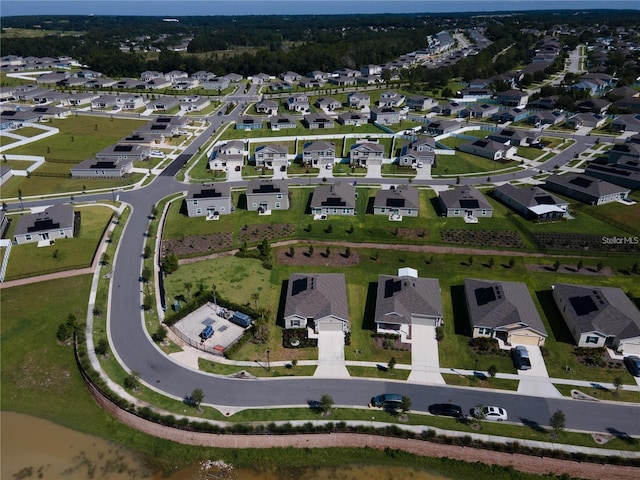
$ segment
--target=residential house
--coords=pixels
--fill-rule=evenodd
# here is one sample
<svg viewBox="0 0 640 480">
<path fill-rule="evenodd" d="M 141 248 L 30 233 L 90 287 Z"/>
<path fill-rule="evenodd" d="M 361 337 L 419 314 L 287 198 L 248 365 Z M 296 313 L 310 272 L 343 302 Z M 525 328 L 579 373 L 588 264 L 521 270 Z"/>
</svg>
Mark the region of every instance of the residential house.
<svg viewBox="0 0 640 480">
<path fill-rule="evenodd" d="M 390 125 L 400 123 L 400 112 L 392 107 L 382 107 L 380 108 L 371 108 L 370 113 L 371 121 L 383 125 Z"/>
<path fill-rule="evenodd" d="M 398 164 L 402 166 L 407 166 L 418 167 L 424 165 L 433 165 L 435 162 L 435 142 L 433 138 L 430 137 L 426 138 L 420 138 L 404 145 L 401 150 L 398 160 Z"/>
<path fill-rule="evenodd" d="M 201 71 L 203 70 L 195 72 L 191 76 L 191 78 L 197 80 L 201 84 L 205 81 L 215 78 L 217 76 L 213 73 L 208 71 Z"/>
<path fill-rule="evenodd" d="M 581 101 L 577 102 L 575 107 L 578 112 L 590 112 L 600 114 L 604 114 L 608 109 L 612 103 L 604 99 L 598 98 L 591 98 Z"/>
<path fill-rule="evenodd" d="M 329 73 L 317 70 L 307 73 L 307 77 L 313 78 L 314 80 L 325 81 L 332 75 Z"/>
<path fill-rule="evenodd" d="M 640 132 L 640 114 L 626 114 L 622 115 L 619 115 L 613 119 L 610 125 L 611 129 L 623 132 L 629 131 L 630 132 Z"/>
<path fill-rule="evenodd" d="M 21 215 L 18 219 L 14 234 L 15 243 L 19 245 L 47 240 L 53 243 L 56 239 L 73 238 L 74 234 L 74 220 L 75 216 L 73 207 L 69 205 L 57 204 L 37 213 Z"/>
<path fill-rule="evenodd" d="M 439 121 L 434 121 L 427 124 L 426 128 L 427 134 L 436 136 L 454 132 L 462 127 L 459 122 L 449 120 L 437 120 Z"/>
<path fill-rule="evenodd" d="M 491 99 L 494 95 L 494 91 L 489 88 L 479 88 L 466 88 L 458 91 L 456 97 L 466 102 L 474 101 Z"/>
<path fill-rule="evenodd" d="M 499 105 L 489 104 L 477 104 L 468 106 L 462 109 L 458 112 L 458 116 L 462 118 L 490 118 L 498 113 L 500 109 Z"/>
<path fill-rule="evenodd" d="M 95 100 L 99 98 L 99 96 L 97 93 L 87 92 L 81 92 L 79 93 L 71 94 L 65 102 L 66 105 L 73 106 L 78 106 L 90 104 Z"/>
<path fill-rule="evenodd" d="M 158 116 L 138 129 L 133 133 L 144 136 L 149 135 L 156 137 L 156 143 L 162 143 L 166 138 L 176 136 L 187 126 L 187 119 L 176 116 Z"/>
<path fill-rule="evenodd" d="M 346 126 L 360 126 L 369 123 L 369 115 L 364 113 L 354 112 L 344 112 L 346 113 L 339 114 L 337 118 L 338 122 Z"/>
<path fill-rule="evenodd" d="M 141 108 L 145 108 L 146 106 L 144 99 L 141 95 L 122 95 L 116 97 L 116 106 L 120 107 L 123 110 L 135 110 Z"/>
<path fill-rule="evenodd" d="M 336 331 L 349 332 L 350 328 L 345 277 L 343 273 L 328 273 L 322 274 L 304 273 L 294 273 L 288 278 L 284 312 L 284 329 L 305 328 L 311 328 L 317 333 L 324 331 Z"/>
<path fill-rule="evenodd" d="M 260 167 L 280 171 L 286 171 L 288 163 L 288 145 L 272 144 L 264 144 L 266 145 L 261 145 L 256 148 L 254 156 L 256 167 Z"/>
<path fill-rule="evenodd" d="M 335 127 L 334 120 L 330 117 L 324 114 L 315 113 L 311 113 L 304 116 L 304 122 L 308 129 L 329 129 Z"/>
<path fill-rule="evenodd" d="M 459 150 L 468 153 L 493 160 L 499 160 L 513 157 L 517 152 L 516 147 L 511 146 L 488 139 L 476 139 L 478 140 L 465 142 L 459 145 Z"/>
<path fill-rule="evenodd" d="M 325 80 L 317 79 L 309 77 L 304 77 L 299 81 L 299 85 L 303 88 L 319 88 L 324 86 L 326 82 Z"/>
<path fill-rule="evenodd" d="M 621 111 L 625 111 L 633 113 L 640 113 L 640 97 L 634 96 L 636 97 L 628 97 L 620 99 L 615 102 L 616 107 Z"/>
<path fill-rule="evenodd" d="M 129 143 L 118 143 L 107 147 L 97 153 L 96 158 L 100 160 L 122 160 L 141 161 L 146 159 L 150 153 L 150 147 L 141 144 Z"/>
<path fill-rule="evenodd" d="M 173 83 L 185 80 L 189 78 L 189 76 L 187 72 L 177 70 L 173 70 L 165 74 L 164 77 L 167 80 Z"/>
<path fill-rule="evenodd" d="M 305 143 L 303 147 L 303 161 L 306 165 L 321 168 L 329 164 L 333 165 L 335 161 L 335 143 L 324 141 L 314 141 Z"/>
<path fill-rule="evenodd" d="M 123 156 L 120 158 L 116 157 L 99 159 L 97 158 L 88 159 L 81 162 L 74 167 L 70 169 L 71 176 L 75 178 L 104 178 L 106 179 L 121 178 L 133 170 L 133 159 Z"/>
<path fill-rule="evenodd" d="M 229 141 L 222 145 L 218 146 L 213 150 L 209 163 L 209 170 L 224 170 L 226 169 L 240 171 L 244 163 L 244 145 L 242 141 L 234 140 L 233 141 Z"/>
<path fill-rule="evenodd" d="M 189 217 L 201 216 L 205 216 L 209 219 L 214 219 L 221 215 L 230 214 L 233 210 L 231 199 L 230 187 L 223 183 L 216 183 L 214 184 L 194 184 L 189 187 L 185 200 Z"/>
<path fill-rule="evenodd" d="M 248 182 L 246 193 L 246 202 L 248 211 L 257 211 L 263 214 L 273 210 L 289 210 L 289 193 L 287 183 L 283 181 L 273 180 L 253 179 Z"/>
<path fill-rule="evenodd" d="M 369 95 L 365 93 L 361 92 L 352 92 L 347 95 L 348 102 L 348 106 L 352 108 L 367 108 L 370 106 L 371 100 Z"/>
<path fill-rule="evenodd" d="M 405 96 L 393 91 L 388 91 L 381 93 L 378 103 L 378 106 L 382 108 L 387 107 L 400 107 L 405 101 Z"/>
<path fill-rule="evenodd" d="M 537 127 L 541 128 L 549 126 L 557 125 L 563 122 L 566 118 L 566 113 L 559 111 L 540 111 L 530 115 L 527 119 L 527 122 Z"/>
<path fill-rule="evenodd" d="M 500 123 L 505 123 L 509 122 L 513 123 L 528 119 L 530 111 L 519 108 L 511 108 L 506 110 L 501 110 L 496 113 L 492 115 L 492 118 Z"/>
<path fill-rule="evenodd" d="M 469 278 L 465 280 L 464 287 L 466 306 L 473 338 L 484 337 L 499 339 L 508 345 L 523 345 L 544 346 L 547 333 L 537 309 L 525 283 L 520 282 L 494 281 Z"/>
<path fill-rule="evenodd" d="M 382 71 L 382 67 L 380 65 L 370 64 L 364 66 L 360 68 L 360 71 L 361 75 L 381 75 Z"/>
<path fill-rule="evenodd" d="M 53 72 L 49 73 L 44 73 L 35 78 L 36 83 L 40 85 L 45 84 L 57 84 L 69 78 L 71 74 L 68 72 Z"/>
<path fill-rule="evenodd" d="M 443 191 L 439 193 L 439 202 L 443 216 L 450 217 L 462 217 L 475 218 L 480 217 L 487 218 L 492 216 L 493 212 L 493 208 L 486 200 L 477 188 L 467 185 L 455 187 L 451 190 Z"/>
<path fill-rule="evenodd" d="M 370 141 L 362 141 L 351 146 L 349 154 L 350 164 L 365 167 L 372 164 L 377 165 L 382 165 L 385 151 L 385 146 L 379 143 Z"/>
<path fill-rule="evenodd" d="M 555 174 L 548 177 L 545 181 L 544 188 L 580 201 L 593 205 L 600 205 L 618 200 L 627 199 L 630 189 L 582 174 L 571 174 L 559 175 Z"/>
<path fill-rule="evenodd" d="M 91 101 L 91 109 L 100 109 L 111 110 L 113 107 L 120 108 L 116 106 L 118 96 L 114 95 L 103 95 Z"/>
<path fill-rule="evenodd" d="M 295 84 L 293 83 L 298 82 L 302 79 L 302 75 L 292 71 L 289 71 L 282 73 L 278 76 L 284 81 L 290 84 Z"/>
<path fill-rule="evenodd" d="M 409 109 L 417 111 L 427 111 L 432 109 L 437 103 L 432 98 L 421 95 L 416 95 L 406 98 L 406 104 Z"/>
<path fill-rule="evenodd" d="M 380 83 L 384 83 L 380 75 L 362 75 L 356 78 L 357 83 L 359 83 L 367 85 L 372 85 Z"/>
<path fill-rule="evenodd" d="M 39 117 L 39 120 L 45 120 L 68 117 L 71 113 L 71 110 L 59 107 L 49 106 L 37 106 L 32 108 L 31 112 Z"/>
<path fill-rule="evenodd" d="M 113 87 L 121 90 L 128 89 L 133 89 L 144 88 L 145 83 L 133 78 L 121 78 L 114 83 Z"/>
<path fill-rule="evenodd" d="M 235 128 L 239 130 L 255 130 L 263 128 L 263 121 L 260 117 L 246 116 L 240 116 L 236 121 Z"/>
<path fill-rule="evenodd" d="M 269 90 L 273 92 L 283 92 L 292 90 L 293 86 L 294 85 L 284 82 L 274 82 L 270 84 L 269 85 Z"/>
<path fill-rule="evenodd" d="M 513 146 L 520 146 L 524 147 L 540 143 L 540 133 L 530 130 L 505 128 L 491 134 L 487 138 L 496 142 Z"/>
<path fill-rule="evenodd" d="M 581 285 L 558 283 L 552 286 L 552 294 L 555 302 L 563 318 L 577 345 L 581 347 L 608 347 L 626 355 L 640 355 L 640 312 L 622 289 L 615 287 Z"/>
<path fill-rule="evenodd" d="M 323 110 L 331 112 L 342 107 L 341 103 L 337 100 L 333 98 L 329 97 L 321 97 L 316 100 L 315 105 L 319 108 Z"/>
<path fill-rule="evenodd" d="M 443 312 L 439 280 L 434 278 L 419 278 L 416 270 L 412 268 L 399 268 L 397 276 L 385 275 L 380 275 L 378 279 L 374 321 L 375 321 L 377 333 L 386 333 L 400 335 L 403 342 L 411 343 L 412 338 L 412 326 L 417 325 L 436 327 L 443 325 Z M 412 348 L 421 348 L 418 344 Z"/>
<path fill-rule="evenodd" d="M 241 81 L 242 81 L 243 77 L 242 75 L 235 73 L 230 73 L 220 78 L 222 78 L 227 80 L 231 83 L 237 83 Z"/>
<path fill-rule="evenodd" d="M 151 102 L 151 108 L 156 111 L 161 111 L 165 112 L 179 106 L 180 102 L 178 98 L 166 96 L 162 96 Z"/>
<path fill-rule="evenodd" d="M 310 205 L 312 215 L 356 215 L 356 197 L 355 186 L 350 183 L 344 182 L 338 182 L 330 185 L 320 185 L 314 188 Z"/>
<path fill-rule="evenodd" d="M 548 220 L 558 220 L 564 217 L 568 214 L 569 203 L 550 193 L 536 186 L 531 187 L 519 188 L 507 183 L 495 188 L 493 192 L 494 196 L 515 210 L 527 219 L 547 221 Z"/>
<path fill-rule="evenodd" d="M 607 155 L 609 163 L 615 163 L 621 158 L 627 158 L 640 159 L 640 143 L 628 142 L 620 144 L 614 144 L 612 148 L 608 150 Z"/>
<path fill-rule="evenodd" d="M 264 100 L 256 103 L 256 109 L 257 113 L 261 113 L 269 115 L 269 116 L 276 115 L 278 111 L 278 103 L 273 100 Z"/>
<path fill-rule="evenodd" d="M 413 187 L 405 185 L 400 185 L 395 188 L 378 190 L 374 198 L 373 211 L 374 215 L 384 215 L 396 217 L 400 216 L 417 217 L 419 213 L 419 193 L 417 189 Z"/>
<path fill-rule="evenodd" d="M 502 105 L 510 107 L 524 108 L 528 102 L 529 96 L 527 92 L 513 89 L 497 93 L 496 96 L 497 101 Z"/>
<path fill-rule="evenodd" d="M 141 78 L 140 76 L 141 81 L 146 82 L 157 79 L 164 79 L 164 75 L 162 72 L 156 71 L 145 71 L 141 73 Z"/>
<path fill-rule="evenodd" d="M 210 99 L 206 97 L 197 95 L 190 95 L 180 99 L 180 110 L 184 112 L 198 112 L 203 110 L 212 104 L 211 103 Z"/>
<path fill-rule="evenodd" d="M 221 92 L 229 88 L 231 83 L 229 79 L 224 77 L 213 77 L 215 78 L 210 78 L 206 80 L 202 81 L 202 85 L 203 89 L 207 90 L 211 90 Z"/>
<path fill-rule="evenodd" d="M 616 164 L 612 164 L 600 163 L 596 161 L 592 161 L 585 167 L 584 174 L 591 177 L 603 180 L 610 183 L 633 190 L 637 190 L 640 189 L 640 171 L 636 171 L 625 168 L 621 168 Z"/>
<path fill-rule="evenodd" d="M 292 111 L 302 112 L 304 113 L 309 112 L 310 106 L 308 97 L 305 95 L 297 95 L 286 98 L 286 102 L 287 110 Z"/>
<path fill-rule="evenodd" d="M 292 129 L 297 128 L 297 122 L 296 118 L 289 115 L 277 115 L 271 117 L 268 121 L 271 130 Z"/>
<path fill-rule="evenodd" d="M 445 116 L 457 116 L 461 111 L 468 106 L 463 103 L 453 101 L 449 101 L 435 106 L 432 108 L 432 112 Z"/>
<path fill-rule="evenodd" d="M 139 87 L 149 90 L 158 90 L 167 89 L 171 87 L 173 83 L 171 81 L 161 77 L 161 78 L 152 79 L 145 82 Z"/>
<path fill-rule="evenodd" d="M 583 127 L 592 128 L 600 128 L 606 123 L 607 117 L 603 115 L 596 114 L 585 112 L 587 113 L 579 113 L 574 115 L 567 119 L 565 123 L 570 127 L 576 129 Z"/>
<path fill-rule="evenodd" d="M 255 75 L 254 75 L 251 80 L 253 84 L 265 84 L 269 82 L 273 77 L 268 74 L 264 73 L 259 73 Z"/>
</svg>

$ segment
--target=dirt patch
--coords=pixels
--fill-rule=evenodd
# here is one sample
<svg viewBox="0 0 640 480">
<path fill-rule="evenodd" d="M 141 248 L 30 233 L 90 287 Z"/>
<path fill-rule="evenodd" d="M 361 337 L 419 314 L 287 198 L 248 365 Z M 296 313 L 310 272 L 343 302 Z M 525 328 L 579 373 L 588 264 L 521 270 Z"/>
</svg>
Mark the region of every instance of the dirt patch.
<svg viewBox="0 0 640 480">
<path fill-rule="evenodd" d="M 526 264 L 527 270 L 535 272 L 568 273 L 586 275 L 596 275 L 611 276 L 613 272 L 610 267 L 603 267 L 599 272 L 596 266 L 583 267 L 579 271 L 575 265 L 560 265 L 557 271 L 555 270 L 553 265 Z"/>
<path fill-rule="evenodd" d="M 425 229 L 416 229 L 402 228 L 398 228 L 397 231 L 396 236 L 403 239 L 409 240 L 420 241 L 424 241 L 430 239 L 430 232 Z"/>
<path fill-rule="evenodd" d="M 478 245 L 499 247 L 512 248 L 525 248 L 524 242 L 518 233 L 513 231 L 491 230 L 452 230 L 451 229 L 441 231 L 440 236 L 442 241 L 447 243 L 473 245 Z"/>
<path fill-rule="evenodd" d="M 293 247 L 293 257 L 289 249 L 277 250 L 277 260 L 280 265 L 311 265 L 334 266 L 352 266 L 360 264 L 360 257 L 359 253 L 355 251 L 351 251 L 349 256 L 346 255 L 346 250 L 344 249 L 330 248 L 329 254 L 327 256 L 326 247 L 315 246 L 312 255 L 309 254 L 309 247 Z"/>
<path fill-rule="evenodd" d="M 294 235 L 296 230 L 295 225 L 291 224 L 257 224 L 255 225 L 245 225 L 240 231 L 238 235 L 239 242 L 242 243 L 246 241 L 249 244 L 261 242 L 262 240 L 266 238 L 270 241 L 278 240 L 284 238 L 290 237 Z"/>
<path fill-rule="evenodd" d="M 161 251 L 163 256 L 169 252 L 175 253 L 178 257 L 183 256 L 188 256 L 201 255 L 218 251 L 231 249 L 233 243 L 232 241 L 233 237 L 231 231 L 226 233 L 220 233 L 204 235 L 189 236 L 182 239 L 171 239 L 163 240 Z"/>
</svg>

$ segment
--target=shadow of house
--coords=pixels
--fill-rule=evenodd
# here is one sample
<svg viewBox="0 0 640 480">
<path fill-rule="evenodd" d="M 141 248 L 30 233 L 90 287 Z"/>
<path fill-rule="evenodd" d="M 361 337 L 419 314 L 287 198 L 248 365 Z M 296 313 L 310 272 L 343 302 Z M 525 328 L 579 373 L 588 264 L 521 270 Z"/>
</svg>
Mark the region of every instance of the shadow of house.
<svg viewBox="0 0 640 480">
<path fill-rule="evenodd" d="M 429 199 L 430 204 L 437 216 L 446 216 L 446 212 L 444 212 L 438 196 L 436 196 Z"/>
<path fill-rule="evenodd" d="M 452 311 L 454 324 L 454 332 L 459 335 L 470 336 L 471 333 L 469 317 L 466 308 L 466 302 L 465 298 L 464 285 L 452 285 L 450 288 L 452 307 L 453 307 Z"/>
<path fill-rule="evenodd" d="M 362 330 L 369 330 L 373 332 L 376 330 L 375 318 L 376 298 L 377 286 L 377 282 L 369 282 L 367 290 L 367 294 L 365 304 L 362 325 Z"/>
<path fill-rule="evenodd" d="M 304 214 L 309 215 L 311 214 L 311 204 L 313 196 L 313 191 L 314 190 L 310 191 L 307 197 L 307 200 L 305 205 Z"/>
<path fill-rule="evenodd" d="M 238 198 L 237 207 L 237 209 L 247 210 L 247 198 L 246 193 L 241 193 Z"/>
<path fill-rule="evenodd" d="M 276 326 L 283 328 L 285 327 L 284 322 L 284 314 L 286 302 L 287 293 L 289 280 L 285 278 L 282 282 L 276 318 Z"/>
<path fill-rule="evenodd" d="M 554 338 L 558 342 L 570 344 L 575 344 L 570 331 L 563 319 L 553 298 L 551 290 L 535 291 L 536 296 L 546 318 Z"/>
<path fill-rule="evenodd" d="M 369 197 L 367 200 L 366 214 L 372 214 L 374 213 L 374 209 L 375 197 Z"/>
</svg>

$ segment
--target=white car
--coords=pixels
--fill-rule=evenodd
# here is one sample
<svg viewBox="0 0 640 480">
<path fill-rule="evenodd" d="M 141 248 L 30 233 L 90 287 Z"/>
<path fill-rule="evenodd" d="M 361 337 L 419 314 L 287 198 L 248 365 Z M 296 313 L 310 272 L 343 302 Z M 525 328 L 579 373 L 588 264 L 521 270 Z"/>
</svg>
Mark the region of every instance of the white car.
<svg viewBox="0 0 640 480">
<path fill-rule="evenodd" d="M 152 150 L 150 153 L 150 157 L 157 158 L 164 158 L 165 156 L 164 152 L 157 150 Z"/>
<path fill-rule="evenodd" d="M 507 411 L 503 408 L 495 406 L 477 406 L 472 409 L 472 414 L 475 418 L 479 418 L 489 420 L 501 422 L 502 421 L 506 421 L 508 417 Z"/>
</svg>

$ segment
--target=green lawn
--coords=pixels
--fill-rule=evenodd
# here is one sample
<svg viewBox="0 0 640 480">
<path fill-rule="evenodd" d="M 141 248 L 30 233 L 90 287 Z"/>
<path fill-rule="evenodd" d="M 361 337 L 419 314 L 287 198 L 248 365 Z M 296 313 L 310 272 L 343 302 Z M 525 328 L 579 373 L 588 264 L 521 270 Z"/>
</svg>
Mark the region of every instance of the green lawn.
<svg viewBox="0 0 640 480">
<path fill-rule="evenodd" d="M 475 172 L 482 173 L 493 174 L 497 171 L 508 169 L 512 169 L 519 166 L 519 162 L 509 161 L 504 163 L 495 161 L 460 151 L 456 151 L 455 155 L 439 155 L 436 160 L 436 165 L 432 169 L 432 176 L 471 174 Z"/>
<path fill-rule="evenodd" d="M 104 207 L 93 206 L 79 208 L 75 211 L 80 212 L 81 222 L 79 236 L 75 238 L 57 239 L 54 245 L 40 248 L 34 243 L 14 246 L 11 251 L 7 271 L 7 280 L 78 268 L 85 268 L 90 266 L 102 235 L 113 213 L 111 209 Z M 17 224 L 18 219 L 12 216 L 12 229 Z"/>
</svg>

